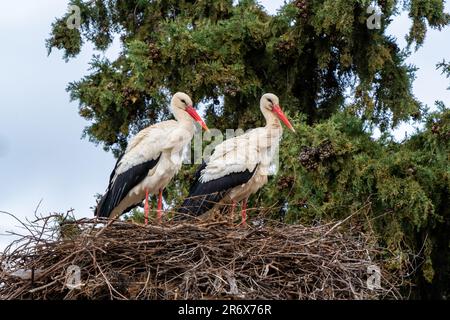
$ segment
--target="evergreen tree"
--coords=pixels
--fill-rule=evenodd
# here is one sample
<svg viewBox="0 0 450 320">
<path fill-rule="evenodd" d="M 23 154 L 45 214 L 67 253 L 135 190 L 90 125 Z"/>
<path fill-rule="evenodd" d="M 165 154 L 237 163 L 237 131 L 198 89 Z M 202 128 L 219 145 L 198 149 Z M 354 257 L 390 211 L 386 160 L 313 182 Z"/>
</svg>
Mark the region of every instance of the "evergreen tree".
<svg viewBox="0 0 450 320">
<path fill-rule="evenodd" d="M 280 97 L 284 108 L 294 119 L 297 135 L 286 135 L 280 153 L 282 169 L 252 201 L 255 206 L 280 207 L 277 217 L 287 221 L 309 223 L 345 217 L 363 207 L 365 228 L 374 228 L 382 244 L 393 256 L 391 268 L 402 268 L 408 261 L 408 253 L 420 254 L 422 264 L 413 281 L 419 286 L 415 297 L 443 297 L 449 294 L 450 273 L 449 210 L 449 112 L 441 102 L 437 112 L 429 114 L 412 92 L 415 67 L 406 63 L 406 58 L 424 43 L 428 27 L 440 29 L 448 25 L 450 21 L 442 0 L 289 0 L 276 15 L 269 15 L 255 0 L 243 0 L 236 4 L 231 0 L 195 1 L 181 0 L 71 0 L 70 4 L 80 7 L 81 23 L 79 28 L 67 28 L 68 13 L 55 21 L 47 45 L 49 52 L 54 48 L 63 50 L 65 59 L 76 57 L 87 41 L 100 51 L 105 50 L 116 36 L 121 38 L 122 52 L 114 62 L 95 54 L 90 74 L 68 86 L 72 99 L 79 102 L 79 114 L 91 123 L 85 130 L 85 136 L 118 155 L 126 146 L 128 138 L 144 127 L 168 117 L 168 101 L 172 93 L 179 90 L 189 93 L 195 102 L 205 102 L 208 126 L 220 128 L 249 128 L 263 124 L 257 106 L 261 93 L 272 91 Z M 408 48 L 401 51 L 395 39 L 385 33 L 390 23 L 401 11 L 407 11 L 413 23 L 407 38 Z M 395 143 L 387 130 L 409 119 L 425 122 L 427 128 L 402 143 Z M 172 199 L 186 195 L 193 167 L 184 169 L 168 190 Z M 382 12 L 379 28 L 368 28 L 368 22 L 374 13 L 367 10 L 375 2 Z M 374 125 L 381 128 L 384 136 L 376 141 L 370 137 Z M 450 77 L 450 65 L 444 60 L 438 67 Z"/>
<path fill-rule="evenodd" d="M 421 106 L 410 91 L 415 68 L 404 63 L 408 53 L 400 50 L 394 39 L 384 33 L 393 16 L 401 9 L 408 10 L 414 23 L 408 38 L 409 44 L 419 46 L 423 43 L 427 25 L 440 29 L 449 23 L 449 15 L 443 12 L 443 0 L 377 1 L 383 13 L 380 29 L 371 30 L 367 27 L 369 0 L 298 0 L 287 3 L 276 16 L 270 16 L 254 0 L 245 0 L 236 5 L 230 0 L 199 1 L 101 0 L 90 1 L 70 0 L 81 10 L 81 27 L 70 30 L 66 25 L 70 13 L 54 22 L 51 36 L 47 41 L 48 49 L 63 49 L 66 59 L 77 56 L 84 42 L 92 42 L 97 50 L 105 50 L 111 43 L 114 36 L 119 35 L 123 48 L 120 57 L 113 62 L 95 55 L 92 61 L 92 73 L 79 81 L 71 83 L 68 88 L 73 99 L 80 102 L 80 115 L 93 123 L 86 130 L 86 135 L 91 139 L 117 151 L 125 147 L 127 137 L 143 127 L 168 115 L 167 105 L 168 95 L 177 90 L 183 90 L 191 94 L 194 100 L 208 103 L 208 121 L 220 129 L 241 127 L 246 128 L 259 124 L 261 120 L 254 108 L 262 92 L 278 92 L 286 109 L 306 114 L 309 125 L 326 118 L 345 106 L 346 90 L 351 90 L 353 111 L 362 117 L 385 128 L 396 125 L 402 120 L 421 117 Z M 224 96 L 224 105 L 217 104 L 220 96 Z"/>
</svg>

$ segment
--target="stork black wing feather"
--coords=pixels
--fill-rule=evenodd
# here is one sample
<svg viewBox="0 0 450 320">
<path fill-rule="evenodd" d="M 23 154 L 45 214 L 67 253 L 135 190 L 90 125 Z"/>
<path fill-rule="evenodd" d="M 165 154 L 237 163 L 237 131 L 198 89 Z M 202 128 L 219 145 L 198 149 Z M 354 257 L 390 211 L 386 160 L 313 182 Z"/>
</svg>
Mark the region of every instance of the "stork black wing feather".
<svg viewBox="0 0 450 320">
<path fill-rule="evenodd" d="M 101 217 L 109 217 L 110 214 L 114 209 L 136 185 L 140 183 L 147 175 L 150 170 L 156 166 L 161 156 L 160 154 L 157 159 L 147 161 L 135 166 L 120 174 L 113 180 L 120 158 L 119 159 L 110 177 L 110 181 L 109 186 L 105 194 L 100 201 L 96 210 L 96 216 Z"/>
<path fill-rule="evenodd" d="M 201 171 L 206 168 L 206 163 L 203 159 L 202 163 L 197 169 L 194 175 L 194 181 L 190 187 L 189 194 L 191 194 L 195 191 L 194 190 L 198 183 L 201 176 Z"/>
<path fill-rule="evenodd" d="M 125 152 L 123 152 L 118 158 L 116 162 L 115 166 L 110 175 L 109 183 L 108 188 L 109 189 L 111 187 L 112 181 L 116 173 L 116 171 L 118 167 L 120 162 L 125 154 Z"/>
<path fill-rule="evenodd" d="M 191 215 L 198 216 L 205 213 L 214 207 L 214 205 L 221 201 L 230 190 L 249 181 L 253 176 L 256 170 L 256 168 L 251 172 L 248 170 L 241 172 L 232 173 L 220 178 L 206 182 L 200 182 L 201 171 L 206 167 L 206 163 L 204 161 L 201 166 L 197 171 L 195 175 L 195 180 L 192 186 L 191 185 L 189 196 L 184 201 L 181 207 L 178 211 L 179 212 L 186 215 Z"/>
</svg>

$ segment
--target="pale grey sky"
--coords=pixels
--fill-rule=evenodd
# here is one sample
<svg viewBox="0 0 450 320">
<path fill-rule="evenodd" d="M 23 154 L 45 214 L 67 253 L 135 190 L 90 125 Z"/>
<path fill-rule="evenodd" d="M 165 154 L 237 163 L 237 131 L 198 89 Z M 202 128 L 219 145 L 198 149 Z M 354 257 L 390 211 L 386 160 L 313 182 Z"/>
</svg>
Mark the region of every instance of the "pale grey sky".
<svg viewBox="0 0 450 320">
<path fill-rule="evenodd" d="M 43 199 L 39 213 L 62 212 L 73 208 L 77 217 L 93 216 L 89 207 L 94 204 L 94 193 L 103 192 L 114 163 L 113 156 L 86 140 L 80 140 L 81 133 L 86 123 L 77 113 L 77 103 L 69 103 L 69 96 L 65 89 L 69 82 L 79 79 L 86 74 L 93 49 L 87 44 L 79 56 L 67 63 L 62 60 L 60 52 L 54 51 L 48 58 L 44 42 L 50 31 L 50 24 L 67 10 L 67 0 L 22 0 L 19 5 L 10 1 L 2 3 L 0 13 L 0 42 L 2 46 L 0 56 L 0 210 L 11 212 L 22 218 L 32 216 L 37 204 Z M 440 99 L 450 103 L 449 81 L 435 70 L 435 64 L 445 57 L 449 60 L 450 44 L 450 31 L 448 27 L 443 32 L 431 31 L 423 48 L 408 60 L 420 67 L 414 86 L 414 92 L 422 102 L 432 105 L 435 99 Z M 404 37 L 410 24 L 406 14 L 396 19 L 389 30 L 404 45 Z M 0 214 L 0 234 L 12 229 L 18 224 L 13 219 Z M 262 0 L 262 4 L 273 14 L 285 1 L 278 0 Z M 121 47 L 116 42 L 106 54 L 111 57 L 116 56 Z M 0 235 L 0 249 L 11 239 Z M 402 137 L 408 126 L 402 126 L 396 134 Z"/>
</svg>

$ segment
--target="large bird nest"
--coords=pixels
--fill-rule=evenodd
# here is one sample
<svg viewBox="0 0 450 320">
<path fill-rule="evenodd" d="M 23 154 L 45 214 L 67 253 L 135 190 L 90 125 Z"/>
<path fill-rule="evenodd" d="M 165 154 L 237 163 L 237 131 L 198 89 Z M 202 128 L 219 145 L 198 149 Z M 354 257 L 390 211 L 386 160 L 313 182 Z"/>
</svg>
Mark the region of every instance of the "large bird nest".
<svg viewBox="0 0 450 320">
<path fill-rule="evenodd" d="M 247 227 L 239 227 L 227 221 L 201 220 L 190 222 L 176 222 L 145 226 L 135 223 L 120 221 L 109 222 L 86 219 L 55 224 L 53 217 L 47 217 L 25 225 L 29 233 L 10 245 L 0 257 L 0 299 L 274 299 L 367 299 L 400 298 L 399 289 L 403 281 L 402 275 L 387 272 L 384 250 L 377 247 L 375 239 L 343 221 L 308 227 L 300 225 L 288 225 L 262 220 Z M 374 269 L 377 265 L 381 270 L 381 287 L 368 286 L 369 271 Z M 76 280 L 79 267 L 80 281 Z"/>
</svg>

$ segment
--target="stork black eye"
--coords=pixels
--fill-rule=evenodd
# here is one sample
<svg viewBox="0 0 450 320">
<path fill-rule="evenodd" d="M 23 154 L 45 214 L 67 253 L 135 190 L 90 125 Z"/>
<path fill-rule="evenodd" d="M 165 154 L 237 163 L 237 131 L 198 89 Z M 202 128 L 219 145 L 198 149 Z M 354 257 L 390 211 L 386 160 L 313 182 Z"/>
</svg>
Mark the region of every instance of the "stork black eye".
<svg viewBox="0 0 450 320">
<path fill-rule="evenodd" d="M 268 97 L 268 101 L 272 104 L 273 104 L 272 100 L 269 98 Z"/>
<path fill-rule="evenodd" d="M 186 105 L 187 105 L 186 101 L 183 99 L 180 101 L 185 104 Z"/>
</svg>

